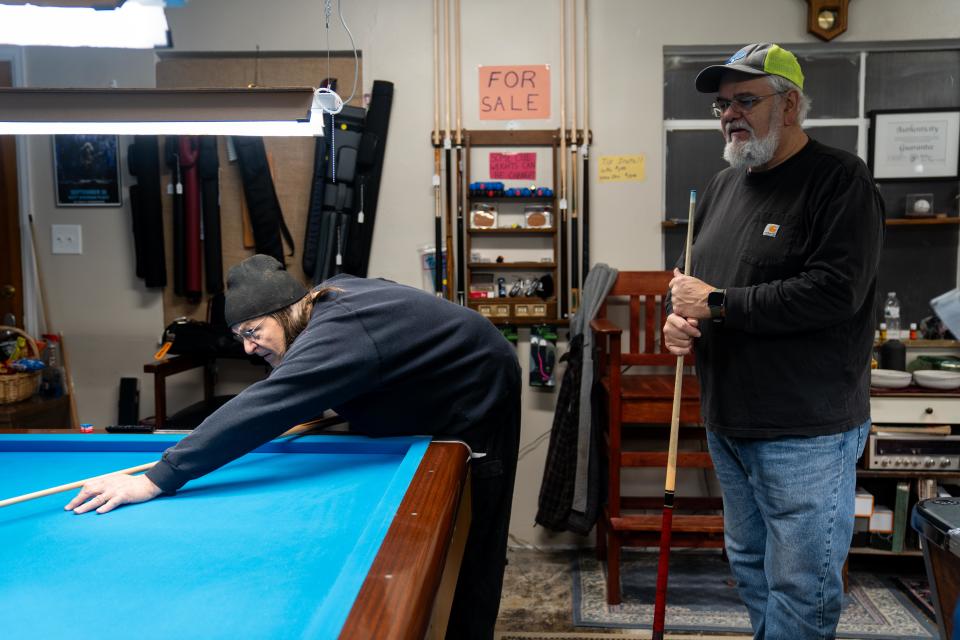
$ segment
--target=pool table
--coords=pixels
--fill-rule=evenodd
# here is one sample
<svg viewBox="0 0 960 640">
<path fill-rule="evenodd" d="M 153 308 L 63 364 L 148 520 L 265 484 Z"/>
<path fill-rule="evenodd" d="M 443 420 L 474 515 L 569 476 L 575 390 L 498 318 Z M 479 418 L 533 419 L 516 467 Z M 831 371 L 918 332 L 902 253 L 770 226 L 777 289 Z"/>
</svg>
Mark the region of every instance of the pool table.
<svg viewBox="0 0 960 640">
<path fill-rule="evenodd" d="M 0 635 L 4 638 L 97 638 L 420 638 L 443 634 L 468 523 L 467 449 L 458 443 L 438 443 L 419 437 L 372 439 L 349 435 L 321 435 L 276 440 L 202 478 L 190 482 L 176 494 L 103 514 L 76 515 L 62 509 L 75 490 L 0 508 Z M 0 500 L 154 460 L 181 435 L 44 434 L 0 434 Z"/>
</svg>

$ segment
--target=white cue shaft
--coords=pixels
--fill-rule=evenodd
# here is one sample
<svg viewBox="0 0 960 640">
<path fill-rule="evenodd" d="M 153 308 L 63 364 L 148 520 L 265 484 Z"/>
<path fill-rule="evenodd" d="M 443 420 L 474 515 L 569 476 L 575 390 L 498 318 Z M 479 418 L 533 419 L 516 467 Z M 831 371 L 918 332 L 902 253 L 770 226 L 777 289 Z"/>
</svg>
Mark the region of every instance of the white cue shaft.
<svg viewBox="0 0 960 640">
<path fill-rule="evenodd" d="M 680 355 L 677 359 L 675 373 L 675 380 L 670 432 L 668 448 L 667 469 L 665 483 L 665 492 L 674 492 L 676 479 L 676 465 L 678 450 L 679 421 L 681 404 L 684 356 Z M 690 275 L 692 258 L 692 243 L 694 223 L 694 214 L 696 206 L 696 191 L 690 190 L 688 222 L 685 251 L 684 275 Z"/>
<path fill-rule="evenodd" d="M 156 465 L 157 461 L 152 462 L 104 474 L 26 494 L 6 499 L 0 501 L 0 508 L 39 498 L 80 488 L 92 480 L 115 474 L 125 474 L 130 475 L 145 471 Z M 319 420 L 297 425 L 278 437 L 284 437 L 299 434 L 312 428 Z"/>
<path fill-rule="evenodd" d="M 129 474 L 133 474 L 148 470 L 156 464 L 156 461 L 121 470 L 69 483 L 27 494 L 3 500 L 0 500 L 0 508 L 27 501 L 71 490 L 80 488 L 89 481 L 103 477 L 114 473 Z"/>
</svg>

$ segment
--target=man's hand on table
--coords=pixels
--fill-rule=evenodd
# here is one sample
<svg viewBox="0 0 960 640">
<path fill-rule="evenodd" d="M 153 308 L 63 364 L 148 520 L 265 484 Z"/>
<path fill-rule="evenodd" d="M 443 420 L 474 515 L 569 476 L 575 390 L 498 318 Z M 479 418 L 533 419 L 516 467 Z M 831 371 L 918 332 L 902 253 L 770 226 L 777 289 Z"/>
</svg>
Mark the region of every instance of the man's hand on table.
<svg viewBox="0 0 960 640">
<path fill-rule="evenodd" d="M 113 474 L 94 479 L 84 485 L 78 494 L 65 506 L 65 510 L 72 510 L 77 514 L 82 514 L 95 509 L 98 514 L 106 513 L 122 505 L 143 502 L 150 500 L 161 494 L 162 490 L 144 475 Z"/>
</svg>

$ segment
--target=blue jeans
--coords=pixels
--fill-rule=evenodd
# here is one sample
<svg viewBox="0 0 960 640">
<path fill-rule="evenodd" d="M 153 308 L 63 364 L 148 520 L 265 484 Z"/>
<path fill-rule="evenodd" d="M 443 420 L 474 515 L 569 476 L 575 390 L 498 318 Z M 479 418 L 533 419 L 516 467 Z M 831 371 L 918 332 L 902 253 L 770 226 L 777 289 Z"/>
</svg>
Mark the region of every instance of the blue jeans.
<svg viewBox="0 0 960 640">
<path fill-rule="evenodd" d="M 870 421 L 841 434 L 809 437 L 787 437 L 767 440 L 724 437 L 708 430 L 708 445 L 723 493 L 726 550 L 740 595 L 748 610 L 755 640 L 796 640 L 833 638 L 842 607 L 842 570 L 853 534 L 856 479 L 855 465 L 862 453 L 870 426 Z"/>
</svg>

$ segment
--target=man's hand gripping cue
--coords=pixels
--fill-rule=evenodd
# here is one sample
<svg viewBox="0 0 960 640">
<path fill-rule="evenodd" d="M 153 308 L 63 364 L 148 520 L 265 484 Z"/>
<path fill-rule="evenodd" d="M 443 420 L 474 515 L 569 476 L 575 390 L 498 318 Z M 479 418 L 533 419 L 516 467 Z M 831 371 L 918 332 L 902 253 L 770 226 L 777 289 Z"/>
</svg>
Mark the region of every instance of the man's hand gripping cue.
<svg viewBox="0 0 960 640">
<path fill-rule="evenodd" d="M 673 312 L 666 319 L 663 329 L 664 344 L 670 353 L 680 356 L 691 353 L 694 338 L 700 338 L 699 320 L 710 318 L 710 310 L 707 304 L 707 297 L 715 288 L 692 276 L 683 275 L 678 269 L 674 269 L 674 277 L 669 284 Z"/>
</svg>

